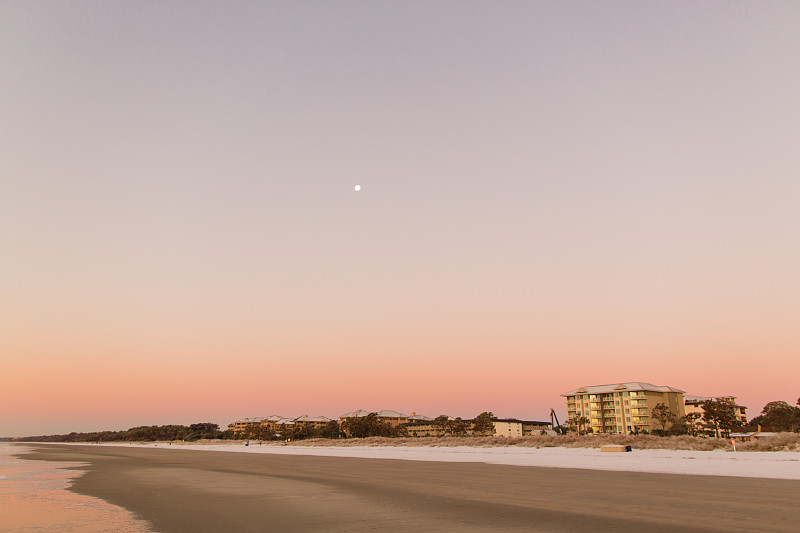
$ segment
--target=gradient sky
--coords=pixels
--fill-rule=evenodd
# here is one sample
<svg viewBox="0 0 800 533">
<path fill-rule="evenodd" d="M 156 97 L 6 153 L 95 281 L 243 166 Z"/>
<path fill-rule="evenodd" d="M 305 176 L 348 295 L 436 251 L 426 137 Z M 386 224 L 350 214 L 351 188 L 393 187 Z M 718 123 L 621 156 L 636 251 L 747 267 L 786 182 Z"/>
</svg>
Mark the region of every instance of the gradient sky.
<svg viewBox="0 0 800 533">
<path fill-rule="evenodd" d="M 546 419 L 552 406 L 564 417 L 563 392 L 582 386 L 635 380 L 676 387 L 696 395 L 736 395 L 754 417 L 768 400 L 796 401 L 800 386 L 800 2 L 513 2 L 422 1 L 399 2 L 0 2 L 0 436 L 127 428 L 137 425 L 214 421 L 222 426 L 244 416 L 338 415 L 359 408 L 471 417 L 487 409 L 500 416 Z"/>
</svg>

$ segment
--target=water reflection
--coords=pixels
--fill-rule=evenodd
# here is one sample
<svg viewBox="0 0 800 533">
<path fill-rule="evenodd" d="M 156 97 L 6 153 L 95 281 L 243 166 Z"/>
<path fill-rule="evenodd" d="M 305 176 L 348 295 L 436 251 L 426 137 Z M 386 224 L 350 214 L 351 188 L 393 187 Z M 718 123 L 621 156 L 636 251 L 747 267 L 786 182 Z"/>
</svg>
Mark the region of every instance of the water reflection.
<svg viewBox="0 0 800 533">
<path fill-rule="evenodd" d="M 37 531 L 95 533 L 141 533 L 153 531 L 147 522 L 136 519 L 131 512 L 96 498 L 80 495 L 66 490 L 72 479 L 81 475 L 81 471 L 69 470 L 85 465 L 77 462 L 51 462 L 24 460 L 11 455 L 30 450 L 23 446 L 0 443 L 0 532 Z"/>
</svg>

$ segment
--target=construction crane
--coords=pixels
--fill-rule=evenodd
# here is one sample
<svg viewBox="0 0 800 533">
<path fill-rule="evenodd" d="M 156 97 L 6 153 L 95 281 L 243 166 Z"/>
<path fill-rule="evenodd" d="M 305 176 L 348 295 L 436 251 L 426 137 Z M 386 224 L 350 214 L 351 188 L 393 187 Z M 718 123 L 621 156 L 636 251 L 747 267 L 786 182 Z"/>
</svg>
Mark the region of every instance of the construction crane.
<svg viewBox="0 0 800 533">
<path fill-rule="evenodd" d="M 551 408 L 550 417 L 551 421 L 551 425 L 554 430 L 559 433 L 561 432 L 560 428 L 560 424 L 558 420 L 557 416 L 553 408 Z"/>
</svg>

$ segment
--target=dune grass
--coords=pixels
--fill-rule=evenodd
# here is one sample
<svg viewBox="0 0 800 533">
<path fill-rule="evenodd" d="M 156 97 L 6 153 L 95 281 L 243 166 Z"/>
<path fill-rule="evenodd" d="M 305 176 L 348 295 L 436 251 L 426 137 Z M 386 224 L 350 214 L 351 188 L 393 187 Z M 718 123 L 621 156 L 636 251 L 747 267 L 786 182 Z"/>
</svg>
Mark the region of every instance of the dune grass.
<svg viewBox="0 0 800 533">
<path fill-rule="evenodd" d="M 651 435 L 589 435 L 585 436 L 573 435 L 538 435 L 521 437 L 437 437 L 403 438 L 376 437 L 333 440 L 327 439 L 314 439 L 290 442 L 295 446 L 340 446 L 344 447 L 367 446 L 389 446 L 454 447 L 458 446 L 489 447 L 510 446 L 536 448 L 556 447 L 573 448 L 597 448 L 606 444 L 630 445 L 635 449 L 651 449 L 707 451 L 720 449 L 732 450 L 731 440 L 723 439 L 695 437 L 686 435 L 680 436 L 662 437 Z M 800 433 L 783 433 L 775 436 L 762 438 L 756 441 L 737 443 L 737 451 L 800 451 Z"/>
</svg>

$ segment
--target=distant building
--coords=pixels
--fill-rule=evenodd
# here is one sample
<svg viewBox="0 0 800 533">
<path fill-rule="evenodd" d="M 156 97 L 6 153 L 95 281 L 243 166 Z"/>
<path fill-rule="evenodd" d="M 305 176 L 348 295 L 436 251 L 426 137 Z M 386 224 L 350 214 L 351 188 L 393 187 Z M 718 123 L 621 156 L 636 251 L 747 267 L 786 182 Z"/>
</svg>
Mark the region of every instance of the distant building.
<svg viewBox="0 0 800 533">
<path fill-rule="evenodd" d="M 747 424 L 747 407 L 742 405 L 737 404 L 735 396 L 706 397 L 686 395 L 685 397 L 685 410 L 686 414 L 693 412 L 698 412 L 702 414 L 702 404 L 709 400 L 724 401 L 728 401 L 733 405 L 736 418 L 744 424 Z"/>
<path fill-rule="evenodd" d="M 253 429 L 259 426 L 265 418 L 258 417 L 256 418 L 244 418 L 236 421 L 228 425 L 228 429 L 232 430 L 234 434 L 242 433 Z"/>
<path fill-rule="evenodd" d="M 629 382 L 614 384 L 582 387 L 560 395 L 566 398 L 568 419 L 573 430 L 582 427 L 593 433 L 625 434 L 643 431 L 651 432 L 659 426 L 652 420 L 652 409 L 659 403 L 664 403 L 677 418 L 685 415 L 684 391 L 668 386 L 658 386 L 642 382 Z M 580 424 L 580 420 L 587 420 L 586 424 Z"/>
<path fill-rule="evenodd" d="M 531 421 L 515 419 L 511 418 L 507 419 L 493 418 L 495 436 L 510 437 L 517 437 L 541 434 L 542 431 L 552 430 L 552 425 L 550 422 L 538 421 Z"/>
<path fill-rule="evenodd" d="M 297 427 L 301 427 L 313 429 L 321 429 L 327 426 L 333 420 L 324 416 L 310 417 L 308 415 L 304 415 L 293 420 L 293 421 Z"/>
<path fill-rule="evenodd" d="M 494 428 L 493 436 L 510 437 L 519 437 L 539 434 L 543 431 L 553 430 L 550 422 L 536 421 L 528 421 L 508 418 L 508 419 L 493 418 Z M 405 425 L 410 437 L 435 437 L 442 436 L 444 432 L 442 426 L 434 425 L 430 419 L 427 421 L 411 422 Z M 467 435 L 473 435 L 472 426 L 475 420 L 470 419 L 462 421 L 467 425 Z M 448 417 L 448 420 L 456 420 L 452 417 Z"/>
<path fill-rule="evenodd" d="M 285 434 L 293 428 L 298 427 L 317 429 L 321 429 L 333 420 L 323 416 L 313 417 L 306 415 L 292 419 L 277 415 L 271 415 L 267 417 L 243 418 L 227 426 L 236 434 L 248 432 L 260 427 L 266 428 L 278 434 Z"/>
<path fill-rule="evenodd" d="M 708 397 L 685 395 L 685 410 L 686 414 L 695 413 L 703 414 L 702 405 L 707 401 L 713 400 L 718 401 L 726 401 L 731 403 L 734 409 L 734 416 L 743 424 L 747 424 L 747 408 L 736 403 L 736 397 L 732 396 Z M 703 433 L 714 436 L 715 432 L 712 428 L 706 426 L 703 422 L 702 417 L 693 422 L 693 425 Z"/>
<path fill-rule="evenodd" d="M 395 411 L 387 410 L 384 410 L 376 412 L 378 420 L 388 424 L 393 427 L 396 427 L 402 424 L 405 424 L 409 422 L 409 416 Z M 357 411 L 346 413 L 339 417 L 339 422 L 342 423 L 346 420 L 356 418 L 364 417 L 372 413 L 362 410 L 357 410 Z"/>
<path fill-rule="evenodd" d="M 737 441 L 744 442 L 755 440 L 763 438 L 767 438 L 779 435 L 781 433 L 775 432 L 765 432 L 761 431 L 761 427 L 762 426 L 758 425 L 757 430 L 748 432 L 733 432 L 729 434 L 730 438 Z"/>
</svg>

